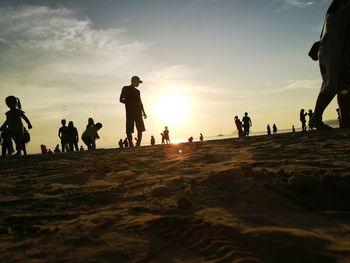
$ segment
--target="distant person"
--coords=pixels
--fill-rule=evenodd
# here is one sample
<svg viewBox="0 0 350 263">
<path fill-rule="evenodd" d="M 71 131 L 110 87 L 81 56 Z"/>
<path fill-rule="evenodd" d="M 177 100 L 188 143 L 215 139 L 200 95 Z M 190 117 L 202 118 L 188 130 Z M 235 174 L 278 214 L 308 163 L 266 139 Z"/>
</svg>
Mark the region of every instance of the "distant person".
<svg viewBox="0 0 350 263">
<path fill-rule="evenodd" d="M 165 144 L 165 138 L 163 133 L 159 134 L 161 135 L 161 144 Z"/>
<path fill-rule="evenodd" d="M 243 127 L 244 131 L 243 132 L 244 136 L 249 136 L 250 131 L 250 127 L 252 126 L 251 118 L 249 117 L 247 112 L 245 112 L 243 119 L 242 117 Z"/>
<path fill-rule="evenodd" d="M 276 124 L 273 124 L 273 134 L 277 134 L 278 129 L 277 128 Z"/>
<path fill-rule="evenodd" d="M 88 122 L 86 128 L 86 129 L 90 127 L 93 127 L 95 125 L 94 122 L 93 118 L 89 117 L 91 118 L 88 118 Z"/>
<path fill-rule="evenodd" d="M 124 139 L 120 139 L 118 143 L 119 147 L 119 148 L 123 148 L 124 147 L 123 140 Z"/>
<path fill-rule="evenodd" d="M 193 137 L 191 136 L 188 140 L 189 143 L 192 143 L 193 141 Z"/>
<path fill-rule="evenodd" d="M 270 135 L 271 135 L 271 130 L 270 125 L 267 125 L 267 134 Z"/>
<path fill-rule="evenodd" d="M 88 128 L 83 132 L 82 136 L 82 140 L 86 145 L 88 148 L 88 150 L 95 150 L 96 148 L 96 140 L 100 138 L 98 134 L 98 131 L 103 127 L 101 123 L 98 123 L 93 126 Z"/>
<path fill-rule="evenodd" d="M 155 144 L 155 139 L 153 135 L 151 137 L 150 143 L 153 147 Z"/>
<path fill-rule="evenodd" d="M 75 148 L 75 151 L 79 151 L 78 145 L 79 139 L 78 132 L 76 127 L 74 127 L 74 124 L 71 120 L 68 124 L 67 130 L 66 133 L 66 139 L 69 146 L 69 151 L 74 151 Z M 88 127 L 87 129 L 89 129 Z"/>
<path fill-rule="evenodd" d="M 199 136 L 200 142 L 203 142 L 204 138 L 202 133 L 200 133 L 200 138 Z"/>
<path fill-rule="evenodd" d="M 165 126 L 165 130 L 163 132 L 164 140 L 166 144 L 169 144 L 170 142 L 169 131 L 167 126 Z"/>
<path fill-rule="evenodd" d="M 59 146 L 59 144 L 57 144 L 54 150 L 54 154 L 55 152 L 56 154 L 61 152 Z"/>
<path fill-rule="evenodd" d="M 292 132 L 295 133 L 296 132 L 295 127 L 293 124 L 292 128 Z"/>
<path fill-rule="evenodd" d="M 323 81 L 320 92 L 317 98 L 313 116 L 311 120 L 312 126 L 320 130 L 331 130 L 332 128 L 324 123 L 322 119 L 324 111 L 337 94 L 338 103 L 340 110 L 340 128 L 350 127 L 350 73 L 350 35 L 349 31 L 350 21 L 350 0 L 333 0 L 327 11 L 324 24 L 321 35 L 320 41 L 315 43 L 309 53 L 310 57 L 315 61 L 319 60 L 320 69 Z"/>
<path fill-rule="evenodd" d="M 138 76 L 133 76 L 131 79 L 131 85 L 123 87 L 120 97 L 120 102 L 125 104 L 126 116 L 126 132 L 130 147 L 133 147 L 132 134 L 134 131 L 134 123 L 136 124 L 136 128 L 138 133 L 137 136 L 138 140 L 136 146 L 140 146 L 142 139 L 142 134 L 145 130 L 144 122 L 142 117 L 147 118 L 141 99 L 140 92 L 137 88 L 139 84 L 143 83 Z"/>
<path fill-rule="evenodd" d="M 123 142 L 125 148 L 128 148 L 129 147 L 128 138 L 125 138 Z"/>
<path fill-rule="evenodd" d="M 308 114 L 307 114 L 309 118 L 308 127 L 309 125 L 309 130 L 312 130 L 314 127 L 313 128 L 311 120 L 313 116 L 313 111 L 310 109 L 309 108 Z"/>
<path fill-rule="evenodd" d="M 53 153 L 51 149 L 49 149 L 47 153 L 50 154 L 52 154 Z"/>
<path fill-rule="evenodd" d="M 42 154 L 46 154 L 48 151 L 46 145 L 43 145 L 43 144 L 39 147 L 41 148 L 41 152 Z"/>
<path fill-rule="evenodd" d="M 4 125 L 2 128 L 0 139 L 0 140 L 2 147 L 2 155 L 3 157 L 7 155 L 11 155 L 14 151 L 13 146 L 11 135 L 9 129 L 7 125 Z"/>
<path fill-rule="evenodd" d="M 29 129 L 33 128 L 29 120 L 24 113 L 21 108 L 21 104 L 19 99 L 13 96 L 8 96 L 5 100 L 6 104 L 10 109 L 10 110 L 6 112 L 6 120 L 2 127 L 1 126 L 0 130 L 3 130 L 3 126 L 7 126 L 12 138 L 14 138 L 14 139 L 16 146 L 16 151 L 17 151 L 15 155 L 20 156 L 23 149 L 24 153 L 26 153 L 23 142 L 25 129 L 22 122 L 22 118 L 27 124 Z"/>
<path fill-rule="evenodd" d="M 68 127 L 66 125 L 66 121 L 67 120 L 63 119 L 61 121 L 62 126 L 59 128 L 58 135 L 59 139 L 60 137 L 61 142 L 61 146 L 62 152 L 64 152 L 68 150 L 67 143 L 67 131 Z"/>
<path fill-rule="evenodd" d="M 337 114 L 337 118 L 339 126 L 340 128 L 341 122 L 340 124 L 341 120 L 340 115 L 340 110 L 338 107 L 336 110 Z"/>
<path fill-rule="evenodd" d="M 238 134 L 238 137 L 244 137 L 244 133 L 242 127 L 242 123 L 239 119 L 238 116 L 235 116 L 234 119 Z"/>
<path fill-rule="evenodd" d="M 81 145 L 79 150 L 82 151 L 84 151 L 84 149 L 82 145 Z"/>
<path fill-rule="evenodd" d="M 305 132 L 307 128 L 306 127 L 306 120 L 307 112 L 306 114 L 304 109 L 301 109 L 300 112 L 300 120 L 302 124 L 302 132 Z"/>
</svg>

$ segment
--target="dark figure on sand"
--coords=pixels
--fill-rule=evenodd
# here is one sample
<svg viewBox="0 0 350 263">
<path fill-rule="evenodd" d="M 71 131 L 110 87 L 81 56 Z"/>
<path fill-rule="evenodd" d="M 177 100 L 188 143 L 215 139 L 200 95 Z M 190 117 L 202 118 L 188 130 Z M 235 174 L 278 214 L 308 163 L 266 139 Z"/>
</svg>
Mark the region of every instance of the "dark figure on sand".
<svg viewBox="0 0 350 263">
<path fill-rule="evenodd" d="M 128 138 L 125 138 L 123 142 L 125 148 L 128 148 L 129 146 Z"/>
<path fill-rule="evenodd" d="M 155 139 L 153 135 L 151 137 L 150 143 L 153 147 L 155 144 Z"/>
<path fill-rule="evenodd" d="M 293 124 L 292 128 L 292 132 L 295 133 L 296 132 L 295 127 Z"/>
<path fill-rule="evenodd" d="M 120 97 L 120 102 L 125 104 L 126 116 L 126 132 L 130 147 L 134 146 L 133 145 L 132 134 L 134 131 L 134 124 L 136 124 L 136 128 L 138 133 L 137 136 L 138 140 L 136 146 L 140 146 L 142 139 L 142 132 L 145 131 L 145 126 L 142 117 L 147 118 L 141 99 L 140 91 L 137 88 L 141 82 L 143 83 L 138 76 L 133 76 L 131 79 L 131 85 L 123 87 Z"/>
<path fill-rule="evenodd" d="M 340 111 L 340 128 L 350 127 L 350 39 L 350 33 L 349 29 L 350 23 L 350 1 L 346 0 L 333 0 L 326 14 L 324 25 L 321 34 L 320 40 L 314 44 L 309 53 L 310 57 L 314 60 L 319 62 L 323 82 L 316 103 L 313 116 L 311 120 L 312 127 L 322 130 L 330 130 L 333 129 L 322 121 L 323 112 L 337 94 L 338 103 Z"/>
<path fill-rule="evenodd" d="M 46 154 L 48 151 L 46 145 L 43 145 L 43 144 L 39 147 L 41 148 L 41 152 L 42 154 Z"/>
<path fill-rule="evenodd" d="M 312 126 L 311 120 L 313 116 L 313 111 L 310 109 L 309 108 L 308 114 L 307 114 L 309 118 L 308 127 L 309 125 L 309 130 L 311 130 L 315 127 Z"/>
<path fill-rule="evenodd" d="M 270 135 L 271 135 L 271 130 L 270 125 L 267 125 L 267 134 Z"/>
<path fill-rule="evenodd" d="M 79 150 L 82 151 L 84 151 L 84 149 L 82 145 L 81 145 Z"/>
<path fill-rule="evenodd" d="M 188 140 L 188 142 L 192 143 L 193 141 L 193 137 L 191 136 Z"/>
<path fill-rule="evenodd" d="M 21 109 L 21 104 L 19 99 L 13 96 L 8 96 L 5 100 L 6 104 L 10 109 L 6 114 L 6 120 L 2 127 L 1 126 L 0 130 L 3 130 L 3 127 L 7 126 L 12 139 L 13 137 L 16 145 L 16 155 L 21 155 L 22 153 L 20 152 L 24 151 L 24 154 L 26 154 L 25 145 L 24 143 L 25 129 L 22 122 L 22 118 L 27 124 L 29 129 L 33 128 L 29 120 Z"/>
<path fill-rule="evenodd" d="M 273 134 L 277 134 L 278 129 L 277 128 L 276 124 L 273 124 Z"/>
<path fill-rule="evenodd" d="M 202 133 L 200 133 L 200 138 L 199 136 L 200 142 L 203 142 L 204 138 Z"/>
<path fill-rule="evenodd" d="M 61 142 L 61 146 L 62 152 L 64 152 L 68 150 L 67 147 L 67 131 L 68 127 L 66 125 L 66 121 L 67 120 L 63 119 L 61 121 L 62 126 L 59 128 L 58 135 L 59 139 L 60 137 Z"/>
<path fill-rule="evenodd" d="M 165 131 L 164 129 L 163 133 L 165 144 L 169 144 L 170 142 L 169 131 L 167 126 L 165 126 Z"/>
<path fill-rule="evenodd" d="M 300 112 L 300 120 L 302 124 L 302 132 L 305 132 L 307 128 L 306 127 L 306 120 L 307 112 L 306 114 L 304 109 L 301 109 Z"/>
<path fill-rule="evenodd" d="M 244 115 L 244 117 L 242 119 L 244 131 L 243 130 L 244 136 L 249 136 L 250 131 L 250 127 L 252 126 L 251 118 L 249 117 L 247 111 Z"/>
<path fill-rule="evenodd" d="M 243 137 L 244 135 L 244 133 L 242 127 L 242 123 L 239 119 L 238 116 L 235 116 L 234 119 L 238 134 L 238 137 Z"/>
<path fill-rule="evenodd" d="M 8 127 L 6 126 L 8 125 L 4 125 L 2 128 L 0 139 L 0 142 L 2 146 L 2 156 L 10 155 L 14 152 L 12 140 L 10 132 Z"/>
<path fill-rule="evenodd" d="M 161 135 L 161 144 L 165 144 L 165 140 L 164 135 L 163 133 L 159 134 Z"/>
<path fill-rule="evenodd" d="M 82 135 L 82 140 L 86 145 L 88 148 L 88 150 L 92 150 L 96 149 L 96 144 L 95 140 L 100 138 L 98 134 L 98 129 L 99 131 L 102 127 L 102 123 L 98 123 L 93 126 L 86 129 Z"/>
<path fill-rule="evenodd" d="M 59 145 L 57 144 L 54 150 L 54 153 L 60 153 L 61 152 L 59 148 Z"/>
<path fill-rule="evenodd" d="M 67 142 L 69 146 L 69 151 L 74 151 L 75 148 L 75 151 L 79 151 L 78 144 L 79 139 L 78 132 L 72 121 L 71 120 L 68 124 L 66 136 Z"/>
<path fill-rule="evenodd" d="M 340 110 L 338 107 L 336 110 L 337 114 L 337 118 L 339 126 L 340 128 L 340 121 L 341 123 L 340 118 Z"/>
<path fill-rule="evenodd" d="M 119 147 L 119 148 L 123 148 L 124 146 L 123 141 L 121 138 L 118 143 Z"/>
</svg>

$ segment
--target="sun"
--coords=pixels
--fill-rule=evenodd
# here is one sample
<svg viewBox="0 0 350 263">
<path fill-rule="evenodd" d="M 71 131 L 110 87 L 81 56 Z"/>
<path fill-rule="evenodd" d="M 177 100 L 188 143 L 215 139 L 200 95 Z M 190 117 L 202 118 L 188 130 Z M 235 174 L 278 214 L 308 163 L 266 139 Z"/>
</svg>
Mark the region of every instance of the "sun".
<svg viewBox="0 0 350 263">
<path fill-rule="evenodd" d="M 188 116 L 189 104 L 187 97 L 183 96 L 173 93 L 174 94 L 169 94 L 158 96 L 156 99 L 154 109 L 155 114 L 161 123 L 165 125 L 173 126 L 183 124 L 186 120 Z"/>
</svg>

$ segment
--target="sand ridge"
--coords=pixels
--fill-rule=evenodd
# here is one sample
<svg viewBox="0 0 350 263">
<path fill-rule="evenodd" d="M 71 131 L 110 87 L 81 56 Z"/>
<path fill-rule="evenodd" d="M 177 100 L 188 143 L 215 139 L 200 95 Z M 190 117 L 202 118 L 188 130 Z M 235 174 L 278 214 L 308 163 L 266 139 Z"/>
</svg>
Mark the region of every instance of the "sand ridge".
<svg viewBox="0 0 350 263">
<path fill-rule="evenodd" d="M 114 149 L 52 155 L 39 155 L 0 160 L 0 262 L 246 262 L 350 262 L 350 158 L 349 143 L 350 131 L 336 130 L 332 132 L 314 132 L 210 141 L 189 144 L 163 145 L 133 149 Z"/>
</svg>

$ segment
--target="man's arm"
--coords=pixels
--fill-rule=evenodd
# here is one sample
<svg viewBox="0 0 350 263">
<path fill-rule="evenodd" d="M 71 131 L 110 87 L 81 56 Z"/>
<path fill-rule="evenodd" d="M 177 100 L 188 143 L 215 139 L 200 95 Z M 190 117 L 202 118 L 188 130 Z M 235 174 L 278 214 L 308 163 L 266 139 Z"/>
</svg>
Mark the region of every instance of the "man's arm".
<svg viewBox="0 0 350 263">
<path fill-rule="evenodd" d="M 141 100 L 141 97 L 140 99 L 140 103 L 139 101 L 141 111 L 145 119 L 147 118 L 147 116 L 144 109 L 143 104 Z"/>
<path fill-rule="evenodd" d="M 123 88 L 120 95 L 120 102 L 124 104 L 125 104 L 125 88 Z"/>
</svg>

